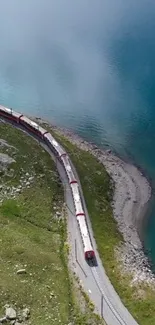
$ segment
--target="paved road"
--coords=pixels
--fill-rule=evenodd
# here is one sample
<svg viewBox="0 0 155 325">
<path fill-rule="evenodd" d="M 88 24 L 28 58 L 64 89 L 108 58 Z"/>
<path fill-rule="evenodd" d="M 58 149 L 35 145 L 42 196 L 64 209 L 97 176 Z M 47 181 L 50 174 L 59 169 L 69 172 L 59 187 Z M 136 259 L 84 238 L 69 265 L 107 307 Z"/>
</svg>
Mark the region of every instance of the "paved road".
<svg viewBox="0 0 155 325">
<path fill-rule="evenodd" d="M 64 187 L 65 199 L 67 207 L 68 219 L 68 226 L 69 240 L 71 244 L 71 266 L 79 278 L 82 285 L 85 291 L 89 295 L 92 302 L 94 303 L 96 311 L 103 317 L 108 325 L 138 325 L 131 315 L 122 303 L 118 295 L 111 284 L 106 274 L 103 266 L 98 254 L 95 241 L 93 234 L 89 217 L 85 203 L 82 191 L 81 186 L 80 187 L 81 195 L 85 209 L 87 221 L 93 245 L 97 259 L 97 266 L 93 267 L 89 266 L 86 262 L 84 258 L 83 249 L 81 238 L 76 219 L 72 195 L 66 174 L 64 169 L 60 162 L 54 157 L 52 152 L 49 149 L 44 143 L 39 142 L 55 161 L 57 166 L 58 171 Z M 72 166 L 79 182 L 79 178 L 73 165 Z M 35 137 L 36 141 L 38 139 Z"/>
</svg>

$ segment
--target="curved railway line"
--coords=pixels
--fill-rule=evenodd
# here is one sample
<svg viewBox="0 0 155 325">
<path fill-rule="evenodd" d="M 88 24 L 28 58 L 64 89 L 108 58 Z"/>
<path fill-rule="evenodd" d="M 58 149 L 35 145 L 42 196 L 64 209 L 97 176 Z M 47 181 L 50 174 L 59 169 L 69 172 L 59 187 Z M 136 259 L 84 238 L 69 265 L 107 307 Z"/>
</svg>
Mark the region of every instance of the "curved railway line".
<svg viewBox="0 0 155 325">
<path fill-rule="evenodd" d="M 87 292 L 95 306 L 95 310 L 102 316 L 108 325 L 138 325 L 138 324 L 123 304 L 108 278 L 106 274 L 98 253 L 88 213 L 78 175 L 74 166 L 65 151 L 53 137 L 50 133 L 23 115 L 16 112 L 11 109 L 0 106 L 0 119 L 5 122 L 9 123 L 25 132 L 29 135 L 34 137 L 50 155 L 56 163 L 59 174 L 64 187 L 68 216 L 68 225 L 69 239 L 71 243 L 71 266 L 79 278 L 85 291 Z"/>
</svg>

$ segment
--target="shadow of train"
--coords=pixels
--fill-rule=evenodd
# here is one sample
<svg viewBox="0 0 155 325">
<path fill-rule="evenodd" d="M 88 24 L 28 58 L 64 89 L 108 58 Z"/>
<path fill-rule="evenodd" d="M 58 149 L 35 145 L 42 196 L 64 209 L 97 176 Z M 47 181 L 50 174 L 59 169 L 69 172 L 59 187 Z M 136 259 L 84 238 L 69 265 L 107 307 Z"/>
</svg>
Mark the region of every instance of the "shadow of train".
<svg viewBox="0 0 155 325">
<path fill-rule="evenodd" d="M 88 265 L 91 267 L 97 267 L 98 265 L 96 257 L 94 256 L 93 258 L 89 259 L 86 260 Z"/>
</svg>

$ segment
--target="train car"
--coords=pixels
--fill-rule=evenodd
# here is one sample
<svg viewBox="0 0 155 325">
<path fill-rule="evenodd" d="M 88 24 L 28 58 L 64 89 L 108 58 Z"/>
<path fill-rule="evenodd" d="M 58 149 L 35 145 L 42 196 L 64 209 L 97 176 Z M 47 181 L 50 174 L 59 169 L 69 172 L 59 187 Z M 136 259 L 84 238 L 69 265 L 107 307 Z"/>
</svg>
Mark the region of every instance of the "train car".
<svg viewBox="0 0 155 325">
<path fill-rule="evenodd" d="M 72 184 L 76 184 L 77 182 L 77 181 L 75 177 L 74 173 L 72 169 L 68 155 L 63 155 L 61 158 L 63 163 L 68 177 L 69 182 L 70 186 Z"/>
<path fill-rule="evenodd" d="M 48 146 L 57 156 L 60 160 L 61 162 L 61 157 L 66 155 L 66 153 L 63 149 L 50 133 L 48 133 L 44 135 L 44 139 L 46 142 Z"/>
<path fill-rule="evenodd" d="M 19 117 L 19 123 L 24 126 L 24 127 L 30 131 L 43 139 L 45 134 L 49 132 L 43 128 L 37 124 L 38 123 L 32 121 L 28 118 L 25 116 L 23 115 Z"/>
<path fill-rule="evenodd" d="M 74 206 L 75 204 L 76 217 L 79 216 L 85 216 L 84 210 L 83 209 L 81 200 L 80 195 L 78 184 L 79 183 L 75 184 L 76 183 L 72 184 L 71 183 L 71 187 L 73 196 Z"/>
<path fill-rule="evenodd" d="M 14 122 L 19 123 L 19 118 L 24 115 L 21 114 L 16 112 L 9 108 L 7 108 L 3 106 L 0 105 L 0 117 L 4 118 L 8 118 L 6 119 Z"/>
<path fill-rule="evenodd" d="M 81 236 L 84 249 L 84 253 L 86 261 L 87 260 L 93 260 L 95 258 L 95 254 L 91 243 L 90 238 L 88 231 L 87 225 L 86 223 L 85 216 L 79 216 L 78 215 L 77 220 L 78 223 Z"/>
<path fill-rule="evenodd" d="M 94 264 L 95 262 L 95 256 L 93 248 L 91 242 L 87 224 L 86 219 L 85 213 L 82 204 L 82 200 L 81 200 L 79 188 L 78 183 L 76 184 L 71 184 L 72 191 L 74 204 L 75 206 L 76 216 L 79 227 L 80 232 L 84 249 L 85 259 L 91 261 L 89 260 L 93 261 Z"/>
</svg>

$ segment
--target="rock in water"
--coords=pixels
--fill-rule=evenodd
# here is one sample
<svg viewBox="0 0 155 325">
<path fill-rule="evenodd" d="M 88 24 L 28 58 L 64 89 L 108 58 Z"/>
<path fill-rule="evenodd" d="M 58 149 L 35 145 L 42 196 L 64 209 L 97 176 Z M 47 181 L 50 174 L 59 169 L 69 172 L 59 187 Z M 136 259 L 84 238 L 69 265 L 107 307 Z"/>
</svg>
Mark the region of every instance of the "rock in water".
<svg viewBox="0 0 155 325">
<path fill-rule="evenodd" d="M 10 308 L 6 308 L 6 313 L 5 311 L 6 315 L 6 318 L 10 320 L 12 320 L 16 319 L 16 312 L 13 308 L 9 307 Z"/>
</svg>

